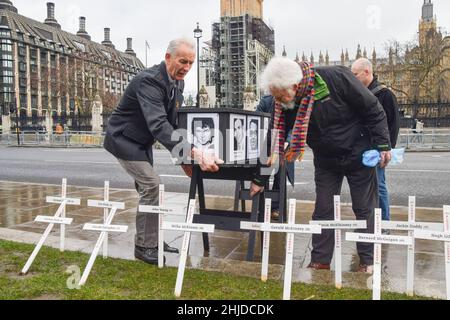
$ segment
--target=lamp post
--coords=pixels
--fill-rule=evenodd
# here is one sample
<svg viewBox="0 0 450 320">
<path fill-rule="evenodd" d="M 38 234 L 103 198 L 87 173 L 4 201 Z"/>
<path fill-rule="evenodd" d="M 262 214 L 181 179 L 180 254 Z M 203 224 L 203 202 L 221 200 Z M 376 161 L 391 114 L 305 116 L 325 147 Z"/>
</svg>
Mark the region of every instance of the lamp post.
<svg viewBox="0 0 450 320">
<path fill-rule="evenodd" d="M 197 108 L 200 108 L 199 98 L 200 98 L 199 94 L 200 88 L 200 54 L 199 50 L 200 44 L 199 46 L 199 41 L 202 36 L 202 29 L 199 28 L 199 24 L 197 21 L 197 27 L 194 31 L 194 37 L 196 38 L 197 42 L 197 100 L 196 104 Z"/>
</svg>

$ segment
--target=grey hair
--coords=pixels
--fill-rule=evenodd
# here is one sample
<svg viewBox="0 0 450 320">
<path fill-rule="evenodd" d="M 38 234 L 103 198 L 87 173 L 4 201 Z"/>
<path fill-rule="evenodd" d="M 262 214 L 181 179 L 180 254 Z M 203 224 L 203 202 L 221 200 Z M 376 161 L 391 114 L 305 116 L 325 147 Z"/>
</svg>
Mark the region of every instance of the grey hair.
<svg viewBox="0 0 450 320">
<path fill-rule="evenodd" d="M 352 69 L 357 68 L 358 70 L 358 68 L 362 69 L 367 70 L 372 74 L 373 74 L 373 65 L 371 61 L 366 58 L 360 58 L 353 63 L 352 68 Z"/>
<path fill-rule="evenodd" d="M 302 70 L 299 64 L 292 60 L 284 57 L 274 57 L 269 63 L 266 67 L 261 76 L 261 88 L 269 93 L 271 88 L 283 89 L 287 89 L 301 82 L 303 78 Z"/>
<path fill-rule="evenodd" d="M 170 54 L 171 55 L 176 55 L 177 51 L 181 45 L 185 45 L 187 46 L 194 51 L 195 51 L 196 46 L 194 41 L 191 39 L 187 37 L 183 37 L 172 40 L 171 42 L 170 42 L 166 53 Z"/>
</svg>

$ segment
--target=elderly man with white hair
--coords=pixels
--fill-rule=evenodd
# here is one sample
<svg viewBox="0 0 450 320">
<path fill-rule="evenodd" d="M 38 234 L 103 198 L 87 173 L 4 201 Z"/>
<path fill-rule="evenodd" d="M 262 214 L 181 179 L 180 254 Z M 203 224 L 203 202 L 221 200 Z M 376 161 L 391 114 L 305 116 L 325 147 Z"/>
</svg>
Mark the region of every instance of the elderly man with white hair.
<svg viewBox="0 0 450 320">
<path fill-rule="evenodd" d="M 267 66 L 262 76 L 263 88 L 270 92 L 275 100 L 275 109 L 273 117 L 273 128 L 276 133 L 274 139 L 275 149 L 270 164 L 274 163 L 274 158 L 281 157 L 290 162 L 302 159 L 307 143 L 314 153 L 316 202 L 313 220 L 334 220 L 333 196 L 340 194 L 344 177 L 346 177 L 350 187 L 354 212 L 358 220 L 366 220 L 369 228 L 360 232 L 373 232 L 374 228 L 373 220 L 374 210 L 378 205 L 378 188 L 375 168 L 365 167 L 362 163 L 362 156 L 364 152 L 374 148 L 378 149 L 382 154 L 381 166 L 385 167 L 391 158 L 390 152 L 391 148 L 385 113 L 375 96 L 357 80 L 347 67 L 325 67 L 315 68 L 304 62 L 299 64 L 286 58 L 274 58 Z M 334 231 L 325 229 L 322 234 L 313 236 L 313 248 L 309 267 L 315 269 L 330 269 L 334 246 Z M 360 263 L 357 271 L 371 273 L 373 268 L 373 244 L 358 243 L 357 247 Z M 262 191 L 265 184 L 264 178 L 258 176 L 252 184 L 252 194 Z M 285 131 L 292 129 L 290 147 L 285 151 Z M 286 111 L 290 109 L 296 110 L 296 116 L 293 122 L 286 121 Z"/>
<path fill-rule="evenodd" d="M 173 135 L 177 125 L 177 112 L 183 102 L 184 79 L 194 64 L 196 55 L 194 42 L 188 38 L 179 38 L 170 42 L 163 62 L 150 68 L 144 70 L 134 77 L 128 86 L 118 106 L 109 119 L 104 145 L 105 149 L 115 156 L 123 168 L 134 179 L 136 189 L 139 195 L 139 204 L 159 206 L 159 178 L 153 167 L 153 153 L 152 146 L 157 141 L 170 151 L 181 150 L 185 151 L 184 158 L 191 156 L 197 161 L 203 171 L 215 172 L 219 170 L 217 164 L 222 162 L 185 141 L 174 140 Z M 135 257 L 140 260 L 153 265 L 158 264 L 158 215 L 141 212 L 137 211 L 136 222 Z M 171 247 L 165 243 L 164 251 L 178 254 L 178 249 Z M 192 175 L 192 168 L 188 166 L 182 166 L 188 176 Z"/>
<path fill-rule="evenodd" d="M 352 66 L 352 72 L 356 77 L 359 80 L 377 97 L 387 116 L 387 121 L 390 135 L 390 139 L 392 148 L 396 147 L 397 142 L 400 129 L 400 119 L 398 103 L 396 97 L 392 91 L 385 86 L 379 83 L 378 79 L 374 74 L 372 63 L 367 58 L 362 58 L 355 61 Z M 379 188 L 379 202 L 382 212 L 383 220 L 390 221 L 390 204 L 388 188 L 386 182 L 385 168 L 378 166 L 377 169 L 377 173 Z M 389 230 L 384 232 L 389 233 Z"/>
</svg>

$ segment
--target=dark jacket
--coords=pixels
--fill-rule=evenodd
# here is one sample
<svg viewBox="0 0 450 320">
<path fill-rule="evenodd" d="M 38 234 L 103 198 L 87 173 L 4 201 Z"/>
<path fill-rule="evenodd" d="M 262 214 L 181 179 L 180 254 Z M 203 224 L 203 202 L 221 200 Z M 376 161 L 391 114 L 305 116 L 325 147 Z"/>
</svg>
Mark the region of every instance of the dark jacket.
<svg viewBox="0 0 450 320">
<path fill-rule="evenodd" d="M 273 122 L 275 110 L 275 102 L 273 96 L 267 95 L 262 98 L 258 106 L 256 111 L 259 112 L 268 113 L 272 115 L 272 122 L 270 126 L 270 130 L 274 129 L 273 128 Z M 295 163 L 290 163 L 288 162 L 286 166 L 287 175 L 290 182 L 294 187 L 295 184 Z M 295 122 L 295 118 L 297 109 L 288 112 L 293 115 L 287 116 L 286 122 L 287 120 L 287 128 L 293 128 L 293 124 L 289 125 L 292 121 L 291 118 L 294 117 L 294 124 Z M 287 130 L 285 139 L 288 139 L 289 134 L 293 130 Z M 269 133 L 268 137 L 272 136 Z"/>
<path fill-rule="evenodd" d="M 131 161 L 148 161 L 153 164 L 152 146 L 157 140 L 171 152 L 180 141 L 172 141 L 172 134 L 177 125 L 177 110 L 183 102 L 184 81 L 175 82 L 169 80 L 165 62 L 160 64 L 142 71 L 130 82 L 118 106 L 109 119 L 104 145 L 105 149 L 119 159 Z"/>
<path fill-rule="evenodd" d="M 378 99 L 384 110 L 387 116 L 388 128 L 389 128 L 390 138 L 392 148 L 396 148 L 398 137 L 400 130 L 400 119 L 399 108 L 398 103 L 396 97 L 391 90 L 386 87 L 381 85 L 376 77 L 375 77 L 373 81 L 369 86 L 369 90 L 373 92 Z"/>
<path fill-rule="evenodd" d="M 389 151 L 391 148 L 385 112 L 375 96 L 354 76 L 348 68 L 340 66 L 316 68 L 316 72 L 321 76 L 328 86 L 331 96 L 315 102 L 310 121 L 307 142 L 315 154 L 315 166 L 323 168 L 338 168 L 349 169 L 362 167 L 362 154 L 371 149 L 377 149 L 381 151 Z"/>
</svg>

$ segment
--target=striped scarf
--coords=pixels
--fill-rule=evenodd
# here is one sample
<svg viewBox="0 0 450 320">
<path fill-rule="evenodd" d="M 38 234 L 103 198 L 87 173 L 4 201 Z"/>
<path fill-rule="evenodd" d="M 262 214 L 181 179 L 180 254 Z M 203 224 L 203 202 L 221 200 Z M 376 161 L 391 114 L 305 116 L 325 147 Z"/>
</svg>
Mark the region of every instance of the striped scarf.
<svg viewBox="0 0 450 320">
<path fill-rule="evenodd" d="M 282 105 L 277 101 L 275 105 L 274 128 L 274 139 L 271 141 L 276 141 L 275 146 L 275 156 L 284 155 L 284 157 L 288 162 L 301 161 L 304 155 L 310 118 L 315 100 L 314 96 L 315 92 L 314 86 L 315 82 L 315 72 L 311 65 L 305 62 L 301 62 L 300 64 L 303 74 L 303 78 L 299 85 L 296 95 L 296 106 L 299 106 L 298 111 L 293 129 L 291 142 L 289 150 L 285 153 L 285 135 L 286 131 L 285 116 Z M 277 135 L 279 139 L 275 139 Z"/>
</svg>

